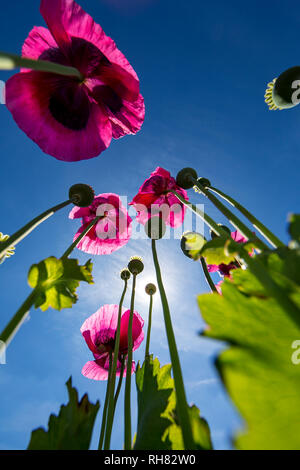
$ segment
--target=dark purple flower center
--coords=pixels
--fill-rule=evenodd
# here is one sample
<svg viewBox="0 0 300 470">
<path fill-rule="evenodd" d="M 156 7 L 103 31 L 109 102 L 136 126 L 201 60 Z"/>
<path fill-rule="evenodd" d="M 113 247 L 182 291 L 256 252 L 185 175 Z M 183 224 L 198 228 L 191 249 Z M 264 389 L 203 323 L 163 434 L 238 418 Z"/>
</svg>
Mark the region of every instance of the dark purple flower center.
<svg viewBox="0 0 300 470">
<path fill-rule="evenodd" d="M 87 94 L 83 88 L 75 82 L 65 83 L 64 86 L 57 88 L 52 94 L 49 101 L 49 109 L 52 115 L 56 120 L 69 129 L 76 130 L 80 130 L 85 128 L 88 122 L 90 114 L 90 103 Z"/>
<path fill-rule="evenodd" d="M 88 95 L 88 89 L 82 84 L 73 78 L 67 79 L 64 77 L 58 82 L 54 92 L 51 95 L 49 102 L 49 109 L 53 117 L 60 123 L 69 129 L 78 131 L 83 129 L 87 126 L 90 115 L 91 104 Z M 66 55 L 58 48 L 51 48 L 45 51 L 40 55 L 39 59 L 46 60 L 64 65 L 72 66 L 78 69 L 85 78 L 92 77 L 101 77 L 101 67 L 109 67 L 110 63 L 104 54 L 95 46 L 89 42 L 81 38 L 73 37 L 67 54 Z M 114 114 L 122 108 L 122 101 L 116 93 L 107 85 L 103 85 L 95 88 L 95 97 L 93 91 L 93 98 L 107 106 Z"/>
</svg>

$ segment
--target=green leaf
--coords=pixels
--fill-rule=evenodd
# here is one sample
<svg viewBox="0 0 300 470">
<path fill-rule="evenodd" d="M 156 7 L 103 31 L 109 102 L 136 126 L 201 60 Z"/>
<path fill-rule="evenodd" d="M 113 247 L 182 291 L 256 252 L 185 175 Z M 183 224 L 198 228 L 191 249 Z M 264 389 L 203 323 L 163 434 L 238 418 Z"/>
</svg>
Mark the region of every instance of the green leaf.
<svg viewBox="0 0 300 470">
<path fill-rule="evenodd" d="M 59 310 L 66 308 L 70 308 L 77 300 L 76 290 L 81 281 L 93 284 L 92 273 L 92 264 L 90 260 L 83 266 L 78 265 L 78 260 L 66 258 L 58 259 L 54 257 L 50 257 L 32 266 L 29 271 L 28 278 L 28 282 L 31 287 L 35 289 L 37 293 L 35 303 L 36 308 L 40 307 L 43 312 L 50 307 Z"/>
<path fill-rule="evenodd" d="M 218 236 L 207 242 L 203 247 L 200 252 L 201 256 L 205 258 L 207 264 L 213 264 L 217 265 L 222 264 L 229 264 L 235 260 L 234 254 L 225 252 L 225 248 L 228 243 L 228 237 Z"/>
<path fill-rule="evenodd" d="M 67 66 L 52 62 L 43 60 L 38 60 L 25 58 L 14 54 L 4 53 L 6 52 L 0 52 L 0 70 L 12 70 L 21 67 L 44 72 L 48 72 L 66 76 L 76 77 L 80 80 L 84 79 L 83 78 L 79 70 L 73 67 Z"/>
<path fill-rule="evenodd" d="M 288 230 L 291 237 L 291 238 L 299 243 L 300 241 L 300 214 L 291 214 L 289 217 L 289 225 Z"/>
<path fill-rule="evenodd" d="M 212 445 L 209 426 L 207 422 L 204 418 L 200 417 L 200 412 L 198 408 L 194 405 L 188 408 L 192 427 L 193 436 L 198 449 L 199 450 L 212 450 Z M 173 415 L 173 422 L 166 432 L 164 438 L 169 440 L 171 443 L 171 450 L 185 450 L 181 428 L 179 427 L 176 411 Z"/>
<path fill-rule="evenodd" d="M 174 388 L 173 380 L 170 375 L 171 369 L 170 363 L 161 368 L 158 359 L 151 356 L 146 358 L 142 366 L 138 365 L 136 373 L 136 382 L 138 398 L 138 425 L 134 448 L 136 450 L 164 450 L 172 448 L 169 441 L 162 442 L 163 436 L 168 426 L 170 426 L 170 421 L 167 416 L 162 415 L 168 411 L 170 398 Z M 171 409 L 175 405 L 170 403 Z"/>
<path fill-rule="evenodd" d="M 176 398 L 174 386 L 174 382 L 171 376 L 171 364 L 161 367 L 157 358 L 153 360 L 153 355 L 145 359 L 142 367 L 138 366 L 136 374 L 136 381 L 138 396 L 138 426 L 134 449 L 137 450 L 180 450 L 184 448 L 182 433 L 178 420 L 176 410 Z M 210 432 L 206 421 L 199 416 L 199 409 L 195 406 L 191 406 L 189 410 L 193 433 L 194 438 L 199 450 L 206 449 L 211 449 L 211 445 Z"/>
<path fill-rule="evenodd" d="M 300 419 L 300 366 L 292 362 L 295 340 L 300 340 L 300 328 L 281 307 L 274 298 L 267 295 L 263 288 L 248 270 L 237 270 L 233 273 L 233 281 L 226 279 L 222 286 L 222 295 L 214 294 L 200 295 L 198 299 L 202 315 L 210 327 L 205 330 L 204 336 L 228 342 L 229 346 L 217 359 L 217 368 L 228 392 L 246 422 L 245 430 L 237 435 L 235 441 L 236 446 L 241 449 L 300 449 L 299 425 Z M 292 250 L 280 249 L 275 252 L 261 257 L 271 277 L 287 289 L 295 302 L 300 303 L 300 290 L 295 280 L 290 279 L 290 269 L 294 275 L 299 267 L 298 255 Z"/>
<path fill-rule="evenodd" d="M 86 393 L 79 403 L 78 398 L 78 393 L 76 389 L 72 387 L 72 379 L 70 377 L 66 384 L 69 396 L 69 401 L 67 405 L 62 405 L 58 417 L 52 414 L 49 419 L 47 431 L 42 428 L 37 429 L 32 432 L 30 442 L 28 446 L 28 450 L 88 450 L 89 448 L 95 419 L 99 409 L 100 405 L 98 401 L 94 404 L 90 403 Z"/>
</svg>

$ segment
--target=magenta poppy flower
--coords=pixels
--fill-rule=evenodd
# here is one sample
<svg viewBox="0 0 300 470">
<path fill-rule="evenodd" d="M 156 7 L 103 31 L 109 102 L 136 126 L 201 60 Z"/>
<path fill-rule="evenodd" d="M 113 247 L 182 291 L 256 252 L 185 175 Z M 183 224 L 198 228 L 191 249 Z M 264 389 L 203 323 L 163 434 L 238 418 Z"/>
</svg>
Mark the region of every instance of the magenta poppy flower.
<svg viewBox="0 0 300 470">
<path fill-rule="evenodd" d="M 236 269 L 240 267 L 238 263 L 236 262 L 232 262 L 228 264 L 223 263 L 219 265 L 217 265 L 209 264 L 207 267 L 209 272 L 219 272 L 222 276 L 229 277 L 230 275 L 230 271 L 234 269 Z M 231 232 L 231 237 L 235 242 L 239 243 L 243 243 L 247 242 L 247 239 L 238 231 L 233 231 L 235 232 Z"/>
<path fill-rule="evenodd" d="M 129 204 L 133 206 L 137 212 L 137 221 L 142 224 L 145 224 L 149 218 L 158 214 L 162 217 L 166 224 L 175 227 L 182 225 L 185 213 L 185 207 L 170 190 L 174 190 L 180 194 L 184 199 L 188 200 L 187 192 L 182 188 L 177 185 L 175 180 L 168 171 L 158 166 L 155 171 L 151 173 L 150 177 L 146 180 L 140 188 L 137 194 Z"/>
<path fill-rule="evenodd" d="M 77 68 L 83 76 L 82 82 L 76 78 L 25 69 L 10 78 L 6 84 L 6 104 L 17 124 L 42 150 L 60 160 L 75 161 L 96 157 L 109 146 L 112 138 L 119 138 L 127 134 L 134 134 L 139 131 L 144 120 L 145 112 L 143 97 L 139 94 L 139 80 L 135 72 L 125 57 L 117 48 L 113 40 L 105 34 L 101 27 L 73 0 L 42 0 L 40 10 L 49 28 L 33 27 L 22 48 L 22 57 L 45 60 Z"/>
<path fill-rule="evenodd" d="M 77 248 L 87 253 L 99 255 L 110 254 L 128 243 L 132 232 L 132 220 L 128 214 L 126 209 L 122 204 L 120 197 L 116 194 L 110 193 L 104 193 L 95 197 L 93 202 L 90 206 L 83 208 L 75 206 L 71 211 L 69 215 L 69 219 L 82 218 L 82 225 L 74 236 L 74 241 L 88 226 L 97 215 L 102 217 L 89 231 L 78 244 Z"/>
<path fill-rule="evenodd" d="M 82 374 L 88 378 L 96 380 L 107 380 L 109 367 L 109 353 L 114 351 L 119 305 L 104 305 L 95 313 L 88 318 L 83 324 L 81 328 L 81 332 L 89 348 L 92 352 L 95 360 L 87 362 L 82 369 Z M 121 326 L 120 335 L 120 344 L 117 365 L 117 375 L 120 376 L 121 361 L 128 352 L 128 327 L 130 311 L 122 308 Z M 133 351 L 137 349 L 143 340 L 144 336 L 143 328 L 144 322 L 140 315 L 134 311 L 132 332 L 133 340 Z M 132 374 L 135 369 L 135 364 L 133 361 L 132 368 Z M 126 367 L 123 375 L 126 376 Z"/>
</svg>

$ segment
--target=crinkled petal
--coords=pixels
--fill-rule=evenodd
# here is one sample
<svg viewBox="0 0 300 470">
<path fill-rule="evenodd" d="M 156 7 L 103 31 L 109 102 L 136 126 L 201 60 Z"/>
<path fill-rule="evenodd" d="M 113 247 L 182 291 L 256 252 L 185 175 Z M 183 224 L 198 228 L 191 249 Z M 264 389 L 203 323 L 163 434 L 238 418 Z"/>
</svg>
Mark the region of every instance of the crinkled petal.
<svg viewBox="0 0 300 470">
<path fill-rule="evenodd" d="M 37 60 L 44 53 L 50 49 L 57 48 L 57 44 L 52 35 L 48 29 L 43 27 L 37 27 L 35 26 L 30 32 L 23 45 L 22 50 L 22 56 L 28 58 Z M 30 69 L 22 69 L 22 72 L 30 71 Z"/>
<path fill-rule="evenodd" d="M 145 108 L 143 96 L 139 95 L 138 99 L 134 102 L 123 100 L 123 104 L 122 108 L 118 111 L 114 113 L 109 110 L 108 113 L 109 118 L 112 125 L 112 134 L 113 138 L 117 139 L 126 135 L 131 134 L 136 134 L 141 128 L 143 124 L 145 117 Z"/>
<path fill-rule="evenodd" d="M 91 16 L 84 11 L 77 3 L 72 0 L 41 0 L 41 12 L 51 32 L 59 45 L 68 53 L 72 37 L 82 38 L 96 46 L 107 58 L 111 62 L 117 64 L 124 69 L 138 81 L 138 78 L 135 72 L 123 54 L 118 50 L 114 41 L 106 35 L 100 25 L 96 24 Z"/>
<path fill-rule="evenodd" d="M 114 338 L 115 333 L 117 328 L 117 322 L 118 316 L 119 306 L 114 304 L 107 304 L 103 306 L 96 312 L 88 318 L 84 322 L 80 330 L 86 341 L 88 346 L 94 354 L 98 352 L 95 349 L 95 344 L 102 332 L 110 335 L 110 338 Z M 122 311 L 123 314 L 126 310 L 124 307 Z"/>
<path fill-rule="evenodd" d="M 51 74 L 36 72 L 15 74 L 6 82 L 6 104 L 17 124 L 31 139 L 39 145 L 42 150 L 60 160 L 69 161 L 77 161 L 92 158 L 98 155 L 108 147 L 111 141 L 112 133 L 110 121 L 101 107 L 95 103 L 90 103 L 89 115 L 86 127 L 80 130 L 72 130 L 63 125 L 54 118 L 49 109 L 49 101 L 55 87 L 62 85 L 61 79 Z"/>
<path fill-rule="evenodd" d="M 74 206 L 71 211 L 70 210 L 69 217 L 70 219 L 81 218 L 90 216 L 90 211 L 89 207 L 82 207 Z"/>
<path fill-rule="evenodd" d="M 97 361 L 88 361 L 84 366 L 82 369 L 82 374 L 86 377 L 90 379 L 97 380 L 107 380 L 108 378 L 108 368 L 109 367 L 105 368 L 102 363 L 96 360 Z M 134 373 L 135 369 L 135 363 L 133 360 L 132 365 L 132 374 Z M 120 369 L 118 369 L 116 375 L 120 377 Z M 127 376 L 126 375 L 126 366 L 124 372 L 123 377 Z"/>
</svg>

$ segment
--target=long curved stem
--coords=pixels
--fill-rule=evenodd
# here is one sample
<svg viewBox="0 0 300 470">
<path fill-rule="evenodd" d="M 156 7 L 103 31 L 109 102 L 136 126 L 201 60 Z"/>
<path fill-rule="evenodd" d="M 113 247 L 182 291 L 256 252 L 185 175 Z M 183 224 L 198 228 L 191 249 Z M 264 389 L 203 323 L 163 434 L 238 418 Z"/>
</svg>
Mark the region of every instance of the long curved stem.
<svg viewBox="0 0 300 470">
<path fill-rule="evenodd" d="M 132 445 L 131 422 L 131 385 L 132 363 L 132 355 L 133 343 L 132 334 L 133 318 L 134 306 L 135 294 L 136 278 L 136 274 L 133 274 L 133 279 L 131 301 L 129 322 L 128 325 L 128 352 L 127 361 L 126 378 L 125 389 L 124 412 L 124 450 L 130 450 Z"/>
<path fill-rule="evenodd" d="M 90 230 L 103 216 L 98 216 L 94 218 L 87 227 L 76 239 L 64 253 L 61 257 L 62 258 L 67 258 L 82 239 Z"/>
<path fill-rule="evenodd" d="M 124 355 L 121 362 L 121 366 L 119 380 L 118 384 L 114 398 L 114 408 L 113 412 L 115 413 L 115 411 L 121 388 L 123 380 L 124 373 L 125 367 L 125 357 Z"/>
<path fill-rule="evenodd" d="M 109 356 L 109 368 L 107 385 L 106 390 L 105 400 L 103 409 L 102 420 L 100 436 L 99 441 L 98 450 L 102 449 L 105 432 L 105 431 L 107 424 L 107 411 L 109 395 L 109 390 L 111 381 L 112 371 L 112 354 L 110 351 Z"/>
<path fill-rule="evenodd" d="M 124 299 L 127 289 L 128 282 L 126 279 L 124 282 L 124 286 L 119 305 L 118 316 L 117 329 L 116 333 L 114 350 L 113 354 L 112 373 L 110 384 L 108 407 L 107 425 L 104 446 L 104 450 L 109 450 L 112 430 L 113 425 L 114 411 L 114 397 L 116 374 L 118 357 L 119 355 L 120 335 L 121 323 L 122 308 Z M 121 368 L 124 365 L 124 359 L 123 359 Z"/>
<path fill-rule="evenodd" d="M 203 220 L 210 229 L 214 231 L 217 235 L 221 236 L 225 236 L 229 239 L 229 234 L 220 226 L 208 215 L 201 210 L 195 205 L 191 203 L 182 197 L 180 194 L 173 190 L 169 191 L 174 194 L 180 202 L 192 211 Z"/>
<path fill-rule="evenodd" d="M 166 295 L 164 288 L 156 250 L 155 240 L 152 240 L 152 251 L 155 268 L 156 271 L 157 281 L 160 293 L 164 316 L 165 325 L 171 360 L 173 373 L 176 396 L 176 402 L 179 420 L 181 426 L 184 444 L 186 450 L 194 450 L 196 447 L 192 432 L 191 423 L 189 418 L 188 407 L 184 386 L 182 373 L 173 329 L 169 307 Z"/>
<path fill-rule="evenodd" d="M 33 290 L 19 309 L 7 325 L 0 335 L 0 340 L 4 342 L 6 347 L 7 347 L 20 328 L 24 322 L 29 313 L 30 308 L 33 306 L 37 294 L 37 290 Z"/>
<path fill-rule="evenodd" d="M 233 198 L 220 190 L 211 186 L 206 189 L 215 193 L 221 197 L 238 210 L 251 222 L 255 229 L 259 231 L 264 238 L 274 247 L 276 248 L 284 245 L 284 243 L 274 234 L 261 222 L 251 213 L 243 206 Z"/>
<path fill-rule="evenodd" d="M 12 235 L 4 242 L 0 242 L 0 257 L 5 254 L 8 249 L 16 245 L 33 231 L 36 227 L 42 223 L 50 217 L 56 212 L 66 206 L 72 203 L 74 200 L 70 199 L 49 209 L 33 219 L 20 229 Z"/>
<path fill-rule="evenodd" d="M 145 351 L 145 360 L 148 355 L 149 357 L 150 340 L 151 332 L 152 320 L 152 316 L 153 298 L 153 294 L 150 294 L 149 312 L 148 321 L 147 335 Z"/>
<path fill-rule="evenodd" d="M 20 67 L 43 72 L 48 72 L 57 74 L 65 76 L 75 77 L 80 81 L 84 79 L 82 75 L 79 70 L 73 67 L 60 64 L 44 60 L 38 60 L 26 58 L 13 54 L 6 53 L 1 51 L 0 54 L 0 70 L 12 70 Z"/>
<path fill-rule="evenodd" d="M 216 197 L 211 193 L 202 185 L 194 178 L 191 176 L 190 178 L 193 183 L 220 211 L 225 217 L 227 217 L 230 222 L 236 229 L 240 231 L 242 235 L 248 239 L 254 240 L 253 241 L 259 250 L 268 250 L 269 248 L 264 242 L 254 235 L 252 231 L 234 214 Z"/>
<path fill-rule="evenodd" d="M 206 262 L 204 258 L 202 257 L 200 257 L 200 261 L 202 266 L 203 272 L 205 276 L 207 282 L 212 291 L 213 292 L 217 292 L 217 290 L 208 270 Z"/>
</svg>

